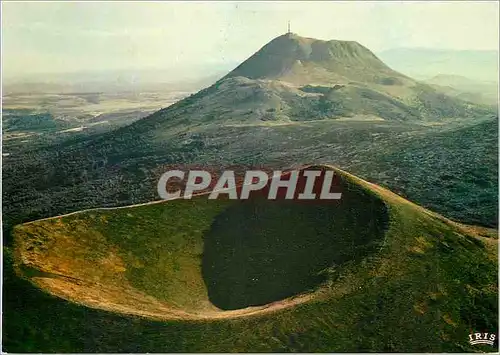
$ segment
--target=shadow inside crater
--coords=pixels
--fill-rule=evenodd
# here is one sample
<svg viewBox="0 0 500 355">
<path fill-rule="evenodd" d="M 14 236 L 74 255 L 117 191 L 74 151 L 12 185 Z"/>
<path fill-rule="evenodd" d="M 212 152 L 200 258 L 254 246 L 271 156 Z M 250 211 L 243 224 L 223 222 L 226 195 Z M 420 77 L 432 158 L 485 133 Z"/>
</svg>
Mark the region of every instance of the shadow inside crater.
<svg viewBox="0 0 500 355">
<path fill-rule="evenodd" d="M 311 203 L 289 200 L 279 200 L 273 201 L 260 198 L 239 201 L 218 215 L 204 237 L 204 250 L 202 262 L 202 270 L 204 281 L 207 287 L 209 298 L 214 305 L 225 310 L 231 310 L 270 303 L 311 289 L 325 281 L 326 276 L 321 270 L 353 260 L 358 260 L 376 249 L 384 234 L 388 224 L 388 213 L 385 205 L 379 198 L 357 186 L 343 181 L 341 185 L 342 189 L 342 199 L 338 201 Z"/>
</svg>

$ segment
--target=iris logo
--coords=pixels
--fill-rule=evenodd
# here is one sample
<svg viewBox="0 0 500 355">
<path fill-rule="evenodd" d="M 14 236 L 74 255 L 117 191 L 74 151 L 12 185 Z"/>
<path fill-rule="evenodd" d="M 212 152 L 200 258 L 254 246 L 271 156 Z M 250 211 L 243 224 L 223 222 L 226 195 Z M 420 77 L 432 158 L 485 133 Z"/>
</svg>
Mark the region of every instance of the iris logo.
<svg viewBox="0 0 500 355">
<path fill-rule="evenodd" d="M 486 344 L 493 346 L 496 338 L 496 334 L 494 334 L 483 332 L 479 332 L 475 333 L 469 334 L 469 342 L 471 345 Z"/>
</svg>

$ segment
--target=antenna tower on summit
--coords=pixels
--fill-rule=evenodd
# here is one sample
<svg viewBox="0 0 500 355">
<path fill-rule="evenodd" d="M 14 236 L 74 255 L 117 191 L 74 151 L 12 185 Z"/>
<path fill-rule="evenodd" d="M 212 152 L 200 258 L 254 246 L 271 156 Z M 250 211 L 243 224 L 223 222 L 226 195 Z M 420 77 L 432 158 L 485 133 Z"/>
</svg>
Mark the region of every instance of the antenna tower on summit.
<svg viewBox="0 0 500 355">
<path fill-rule="evenodd" d="M 286 33 L 290 34 L 291 33 L 290 28 L 290 21 L 288 21 L 288 32 Z"/>
</svg>

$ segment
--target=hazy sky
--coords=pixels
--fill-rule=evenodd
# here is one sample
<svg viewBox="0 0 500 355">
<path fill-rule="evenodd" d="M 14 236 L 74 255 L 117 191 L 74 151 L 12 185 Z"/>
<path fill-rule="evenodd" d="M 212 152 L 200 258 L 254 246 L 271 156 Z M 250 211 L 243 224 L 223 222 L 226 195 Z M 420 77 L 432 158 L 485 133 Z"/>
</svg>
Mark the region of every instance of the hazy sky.
<svg viewBox="0 0 500 355">
<path fill-rule="evenodd" d="M 486 2 L 348 2 L 162 2 L 2 2 L 3 78 L 47 72 L 68 72 L 84 70 L 139 69 L 172 69 L 181 71 L 191 67 L 241 62 L 274 37 L 286 32 L 287 20 L 291 21 L 292 31 L 300 35 L 322 39 L 356 40 L 375 52 L 398 47 L 418 47 L 460 49 L 498 49 L 499 35 L 498 3 L 494 1 Z"/>
</svg>

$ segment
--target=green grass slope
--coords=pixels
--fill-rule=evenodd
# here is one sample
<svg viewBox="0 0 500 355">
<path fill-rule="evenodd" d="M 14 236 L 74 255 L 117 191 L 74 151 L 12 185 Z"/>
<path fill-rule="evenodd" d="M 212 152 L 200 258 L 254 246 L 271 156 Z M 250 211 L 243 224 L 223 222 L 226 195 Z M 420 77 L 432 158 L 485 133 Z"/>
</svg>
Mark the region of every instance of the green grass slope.
<svg viewBox="0 0 500 355">
<path fill-rule="evenodd" d="M 319 352 L 392 351 L 435 352 L 494 351 L 490 346 L 468 346 L 468 334 L 472 331 L 497 332 L 498 307 L 497 242 L 482 229 L 457 224 L 407 201 L 389 191 L 339 170 L 345 195 L 338 205 L 272 206 L 269 201 L 245 202 L 199 198 L 117 209 L 88 211 L 20 225 L 14 228 L 15 246 L 7 251 L 4 300 L 4 351 L 15 352 Z M 250 261 L 259 258 L 267 263 L 266 272 Z M 289 282 L 273 283 L 273 273 Z M 228 299 L 220 298 L 231 289 L 235 297 Z M 256 224 L 244 219 L 250 214 L 256 216 Z M 260 291 L 252 296 L 254 287 Z"/>
</svg>

